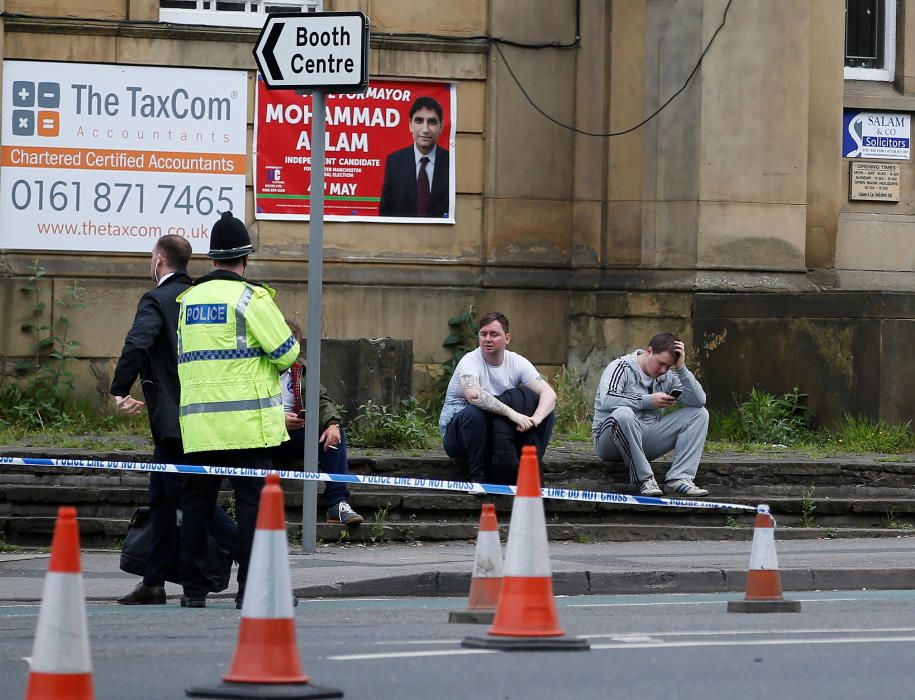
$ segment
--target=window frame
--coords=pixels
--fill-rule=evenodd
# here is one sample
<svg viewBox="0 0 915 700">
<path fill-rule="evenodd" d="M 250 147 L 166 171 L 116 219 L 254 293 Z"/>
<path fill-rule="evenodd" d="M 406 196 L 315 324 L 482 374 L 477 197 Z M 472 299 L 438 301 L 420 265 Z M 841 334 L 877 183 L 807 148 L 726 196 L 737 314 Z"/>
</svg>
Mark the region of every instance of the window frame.
<svg viewBox="0 0 915 700">
<path fill-rule="evenodd" d="M 159 13 L 159 21 L 171 23 L 246 28 L 262 28 L 268 16 L 266 12 L 235 11 L 208 9 L 197 9 L 163 8 L 160 2 Z M 256 2 L 261 9 L 265 4 L 276 5 L 289 5 L 284 11 L 292 12 L 299 10 L 303 12 L 307 11 L 309 0 L 245 0 L 245 4 Z M 218 0 L 210 0 L 212 8 Z M 197 0 L 199 5 L 203 0 Z"/>
<path fill-rule="evenodd" d="M 884 0 L 883 5 L 884 14 L 883 25 L 883 67 L 879 68 L 844 67 L 844 80 L 878 81 L 891 82 L 895 80 L 897 4 L 896 0 Z"/>
</svg>

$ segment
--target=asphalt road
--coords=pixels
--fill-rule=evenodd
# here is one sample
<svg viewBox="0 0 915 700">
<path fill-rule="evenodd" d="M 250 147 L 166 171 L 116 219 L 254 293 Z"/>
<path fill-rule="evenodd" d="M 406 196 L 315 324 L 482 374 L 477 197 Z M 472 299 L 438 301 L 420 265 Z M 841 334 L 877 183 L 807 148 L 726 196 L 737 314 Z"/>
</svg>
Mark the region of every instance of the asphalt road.
<svg viewBox="0 0 915 700">
<path fill-rule="evenodd" d="M 460 647 L 463 637 L 485 635 L 486 626 L 447 624 L 447 611 L 464 607 L 465 599 L 359 599 L 303 601 L 296 610 L 296 626 L 303 665 L 313 684 L 341 689 L 346 697 L 377 700 L 411 698 L 488 698 L 537 700 L 550 698 L 728 699 L 909 698 L 915 677 L 915 590 L 790 594 L 789 598 L 803 601 L 799 614 L 741 615 L 726 612 L 726 601 L 740 595 L 587 596 L 557 599 L 561 625 L 567 634 L 587 637 L 592 649 L 584 652 L 493 652 Z M 229 602 L 217 601 L 204 610 L 185 610 L 172 603 L 163 607 L 134 608 L 92 603 L 88 607 L 96 700 L 131 700 L 183 698 L 186 687 L 216 685 L 228 668 L 234 650 L 240 613 Z M 0 606 L 0 698 L 22 698 L 38 610 L 35 605 Z"/>
</svg>

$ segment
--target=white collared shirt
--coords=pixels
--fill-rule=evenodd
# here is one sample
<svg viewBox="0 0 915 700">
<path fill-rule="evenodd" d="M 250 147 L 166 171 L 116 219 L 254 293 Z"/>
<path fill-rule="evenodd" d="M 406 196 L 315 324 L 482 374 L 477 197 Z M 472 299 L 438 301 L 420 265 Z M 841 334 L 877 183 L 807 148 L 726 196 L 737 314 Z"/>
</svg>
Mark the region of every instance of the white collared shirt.
<svg viewBox="0 0 915 700">
<path fill-rule="evenodd" d="M 173 272 L 169 272 L 160 278 L 157 284 L 157 287 L 162 285 L 167 279 L 177 273 Z"/>
</svg>

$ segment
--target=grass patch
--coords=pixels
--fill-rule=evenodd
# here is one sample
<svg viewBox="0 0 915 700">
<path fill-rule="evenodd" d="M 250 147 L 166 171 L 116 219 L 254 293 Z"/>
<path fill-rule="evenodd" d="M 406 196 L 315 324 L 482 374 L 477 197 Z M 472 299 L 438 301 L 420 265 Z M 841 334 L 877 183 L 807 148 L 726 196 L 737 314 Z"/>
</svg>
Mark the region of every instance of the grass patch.
<svg viewBox="0 0 915 700">
<path fill-rule="evenodd" d="M 901 453 L 915 451 L 915 435 L 912 431 L 909 423 L 901 425 L 892 425 L 864 418 L 846 416 L 844 423 L 841 428 L 828 434 L 830 441 L 848 451 L 859 452 Z"/>
</svg>

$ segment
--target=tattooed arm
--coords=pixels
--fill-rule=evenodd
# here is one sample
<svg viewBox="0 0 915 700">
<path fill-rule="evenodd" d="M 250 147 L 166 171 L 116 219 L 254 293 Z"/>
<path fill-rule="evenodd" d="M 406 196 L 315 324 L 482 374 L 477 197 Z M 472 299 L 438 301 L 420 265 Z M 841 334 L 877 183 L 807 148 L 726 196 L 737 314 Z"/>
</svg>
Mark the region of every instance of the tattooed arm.
<svg viewBox="0 0 915 700">
<path fill-rule="evenodd" d="M 535 426 L 532 418 L 519 413 L 510 407 L 504 404 L 482 388 L 477 377 L 472 375 L 464 375 L 460 377 L 459 382 L 465 397 L 469 403 L 483 410 L 504 416 L 516 424 L 519 431 L 525 431 Z"/>
</svg>

